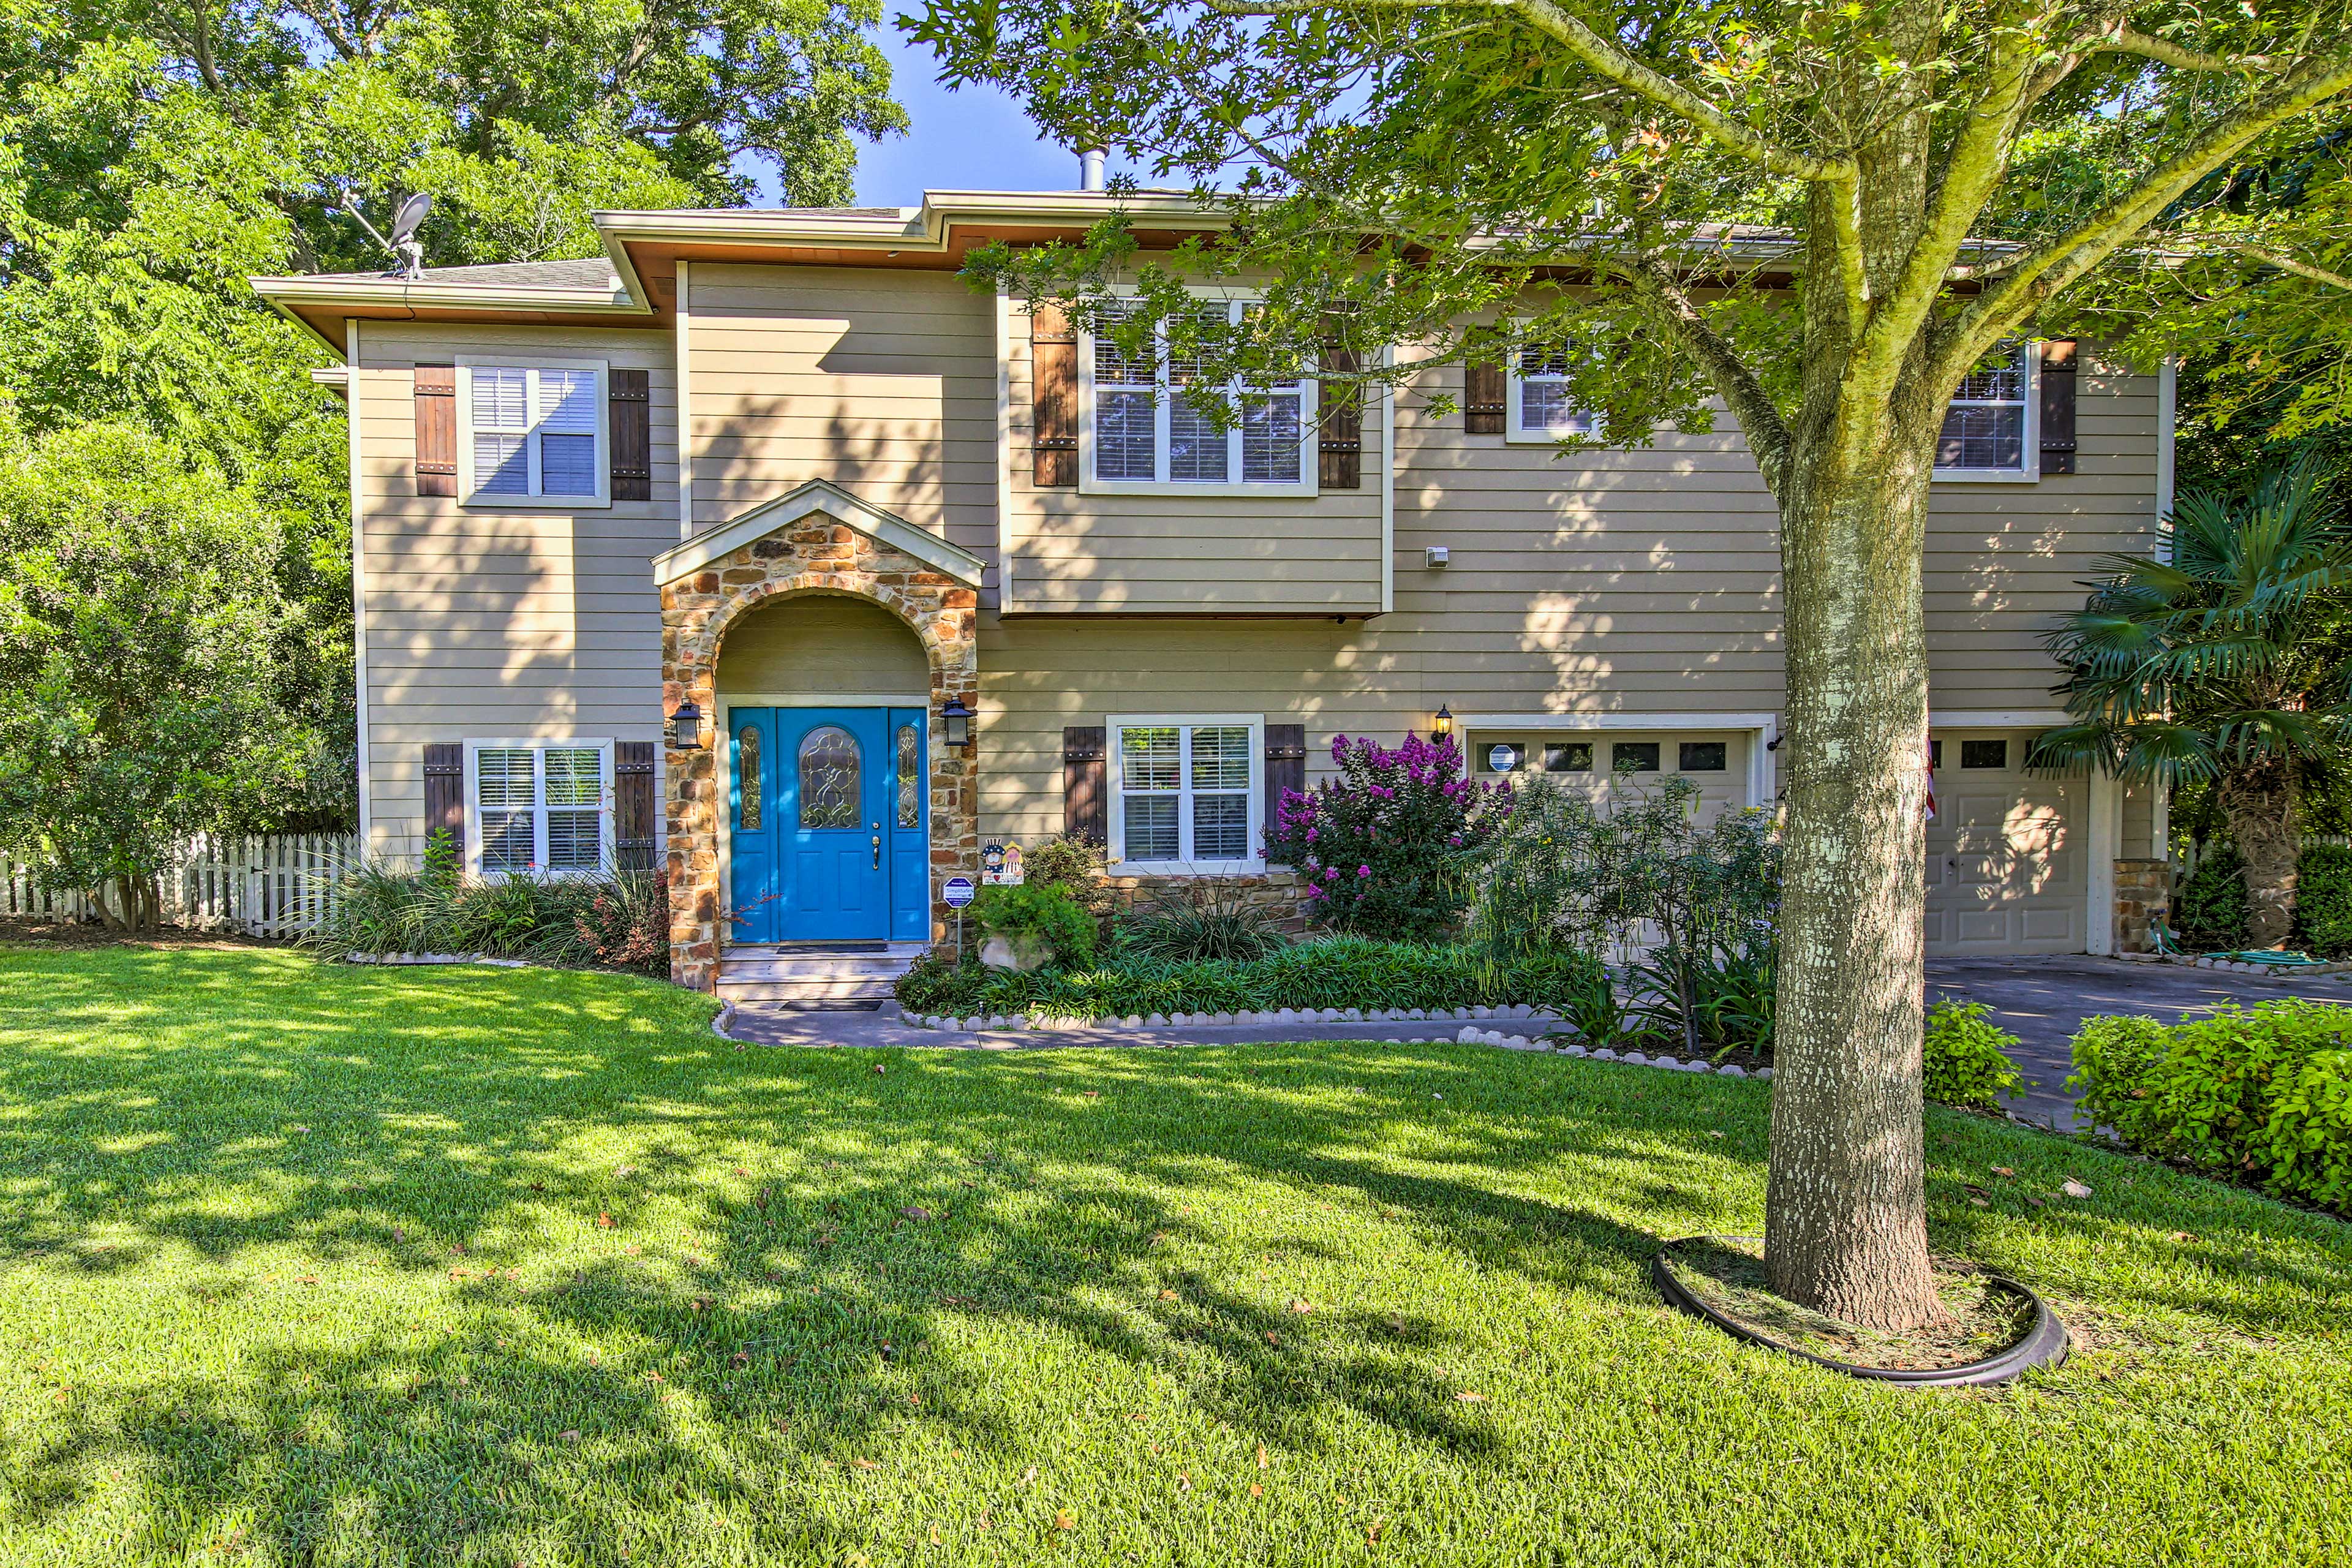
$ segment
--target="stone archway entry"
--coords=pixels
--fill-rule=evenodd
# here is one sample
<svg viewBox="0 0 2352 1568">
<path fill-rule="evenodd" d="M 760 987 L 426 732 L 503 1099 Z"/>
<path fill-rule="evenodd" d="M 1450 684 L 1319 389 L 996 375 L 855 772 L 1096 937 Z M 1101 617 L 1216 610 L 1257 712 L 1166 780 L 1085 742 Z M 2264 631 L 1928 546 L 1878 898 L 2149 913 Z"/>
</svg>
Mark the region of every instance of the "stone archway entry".
<svg viewBox="0 0 2352 1568">
<path fill-rule="evenodd" d="M 699 745 L 667 752 L 666 815 L 672 979 L 705 992 L 716 986 L 729 911 L 721 882 L 719 836 L 723 810 L 715 733 L 719 653 L 730 626 L 752 607 L 794 595 L 835 594 L 866 598 L 891 612 L 917 634 L 929 661 L 932 713 L 951 698 L 977 704 L 976 595 L 983 565 L 980 559 L 825 480 L 814 480 L 655 558 L 663 623 L 663 716 L 691 700 L 704 715 Z M 971 761 L 945 747 L 940 724 L 931 724 L 929 742 L 932 938 L 940 941 L 949 916 L 937 889 L 950 875 L 978 875 L 977 787 Z"/>
</svg>

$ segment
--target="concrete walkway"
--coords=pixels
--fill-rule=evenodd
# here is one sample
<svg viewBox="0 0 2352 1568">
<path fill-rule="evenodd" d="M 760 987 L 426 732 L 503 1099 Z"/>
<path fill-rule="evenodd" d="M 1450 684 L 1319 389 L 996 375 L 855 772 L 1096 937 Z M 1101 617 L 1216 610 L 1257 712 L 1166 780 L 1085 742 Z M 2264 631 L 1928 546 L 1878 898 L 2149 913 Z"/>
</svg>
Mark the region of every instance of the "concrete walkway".
<svg viewBox="0 0 2352 1568">
<path fill-rule="evenodd" d="M 1988 1004 L 1995 1022 L 2020 1037 L 2019 1064 L 2029 1088 L 2007 1103 L 2013 1115 L 2067 1131 L 2077 1125 L 2073 1099 L 2063 1086 L 2071 1068 L 2068 1042 L 2085 1018 L 2105 1014 L 2145 1014 L 2167 1021 L 2208 1014 L 2227 1002 L 2247 1005 L 2285 995 L 2352 1005 L 2352 975 L 2279 978 L 2077 956 L 1932 960 L 1927 966 L 1927 994 Z M 895 1016 L 873 1012 L 801 1011 L 753 1004 L 738 1007 L 728 1027 L 729 1037 L 750 1043 L 782 1046 L 947 1048 L 993 1050 L 1065 1047 L 1152 1047 L 1307 1040 L 1454 1038 L 1465 1024 L 1456 1020 L 1110 1029 L 957 1032 L 909 1027 Z M 1550 1020 L 1497 1018 L 1475 1021 L 1475 1027 L 1533 1036 L 1557 1026 Z"/>
<path fill-rule="evenodd" d="M 1926 968 L 1929 1002 L 1944 994 L 1989 1005 L 1993 1021 L 2020 1037 L 2019 1065 L 2029 1089 L 2008 1102 L 2012 1114 L 2066 1131 L 2078 1124 L 2064 1080 L 2072 1070 L 2068 1042 L 2086 1018 L 2102 1015 L 2143 1014 L 2171 1024 L 2184 1016 L 2205 1016 L 2225 1003 L 2248 1005 L 2288 995 L 2341 1004 L 2352 1003 L 2352 975 L 2278 978 L 2083 956 L 1930 960 Z"/>
</svg>

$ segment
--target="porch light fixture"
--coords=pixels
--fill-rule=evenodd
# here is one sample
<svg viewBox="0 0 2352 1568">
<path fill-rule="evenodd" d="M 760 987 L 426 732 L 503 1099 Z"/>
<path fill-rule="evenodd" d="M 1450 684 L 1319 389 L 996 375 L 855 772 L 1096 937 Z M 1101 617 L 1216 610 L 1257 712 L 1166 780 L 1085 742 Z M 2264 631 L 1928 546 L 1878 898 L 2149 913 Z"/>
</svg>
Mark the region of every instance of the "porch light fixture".
<svg viewBox="0 0 2352 1568">
<path fill-rule="evenodd" d="M 667 742 L 670 750 L 682 752 L 698 749 L 701 744 L 701 713 L 698 704 L 691 698 L 684 699 L 668 718 Z"/>
<path fill-rule="evenodd" d="M 950 697 L 940 710 L 944 743 L 950 748 L 961 749 L 969 746 L 971 741 L 971 723 L 975 712 L 958 697 Z"/>
<path fill-rule="evenodd" d="M 1451 735 L 1454 728 L 1454 718 L 1448 706 L 1443 704 L 1433 716 L 1431 727 L 1432 739 L 1443 739 Z"/>
</svg>

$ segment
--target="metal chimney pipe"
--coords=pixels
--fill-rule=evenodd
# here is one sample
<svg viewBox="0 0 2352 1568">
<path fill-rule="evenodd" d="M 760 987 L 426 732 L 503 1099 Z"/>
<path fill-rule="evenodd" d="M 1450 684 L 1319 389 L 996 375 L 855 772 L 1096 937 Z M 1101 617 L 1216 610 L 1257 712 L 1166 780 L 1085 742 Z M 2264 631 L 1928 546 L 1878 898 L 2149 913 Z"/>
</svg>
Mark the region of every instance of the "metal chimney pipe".
<svg viewBox="0 0 2352 1568">
<path fill-rule="evenodd" d="M 1105 172 L 1108 150 L 1100 147 L 1091 147 L 1080 151 L 1081 168 L 1080 191 L 1085 192 L 1102 192 L 1105 188 Z"/>
</svg>

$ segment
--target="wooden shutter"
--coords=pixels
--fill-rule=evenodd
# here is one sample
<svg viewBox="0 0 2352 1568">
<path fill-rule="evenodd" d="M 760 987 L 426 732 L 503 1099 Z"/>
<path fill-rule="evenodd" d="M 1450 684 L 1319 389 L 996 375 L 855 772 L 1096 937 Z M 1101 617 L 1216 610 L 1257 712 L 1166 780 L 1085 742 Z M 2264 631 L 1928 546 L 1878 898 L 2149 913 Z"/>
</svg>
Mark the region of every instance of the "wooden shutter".
<svg viewBox="0 0 2352 1568">
<path fill-rule="evenodd" d="M 624 871 L 652 870 L 656 866 L 655 743 L 648 742 L 616 742 L 614 745 L 615 797 L 614 831 L 615 867 Z"/>
<path fill-rule="evenodd" d="M 1269 724 L 1265 727 L 1264 769 L 1265 795 L 1264 807 L 1265 833 L 1270 842 L 1276 826 L 1277 811 L 1285 791 L 1305 792 L 1306 734 L 1303 724 Z"/>
<path fill-rule="evenodd" d="M 424 827 L 427 841 L 437 829 L 447 829 L 459 864 L 463 864 L 465 843 L 463 743 L 427 743 L 423 747 Z"/>
<path fill-rule="evenodd" d="M 1349 379 L 1324 379 L 1319 385 L 1320 424 L 1318 454 L 1319 487 L 1325 489 L 1359 489 L 1362 483 L 1361 457 L 1364 395 L 1360 384 Z M 1319 357 L 1324 367 L 1349 376 L 1361 370 L 1361 356 L 1359 351 L 1327 345 Z"/>
<path fill-rule="evenodd" d="M 1077 338 L 1066 315 L 1055 307 L 1038 303 L 1031 315 L 1033 395 L 1033 474 L 1036 487 L 1074 488 L 1078 482 Z"/>
<path fill-rule="evenodd" d="M 1497 435 L 1504 434 L 1508 384 L 1502 366 L 1473 364 L 1465 366 L 1465 412 L 1466 431 L 1471 434 Z"/>
<path fill-rule="evenodd" d="M 1065 802 L 1064 834 L 1087 839 L 1099 845 L 1107 842 L 1107 798 L 1106 728 L 1099 726 L 1069 726 L 1064 731 Z"/>
<path fill-rule="evenodd" d="M 2042 474 L 2071 474 L 2076 472 L 2076 344 L 2074 341 L 2053 340 L 2041 343 L 2040 467 Z"/>
<path fill-rule="evenodd" d="M 415 477 L 418 496 L 455 497 L 457 492 L 456 395 L 455 366 L 445 364 L 417 364 L 414 370 Z"/>
<path fill-rule="evenodd" d="M 608 419 L 610 437 L 610 496 L 614 500 L 649 500 L 653 498 L 650 450 L 649 372 L 643 370 L 614 369 L 608 373 Z"/>
</svg>

